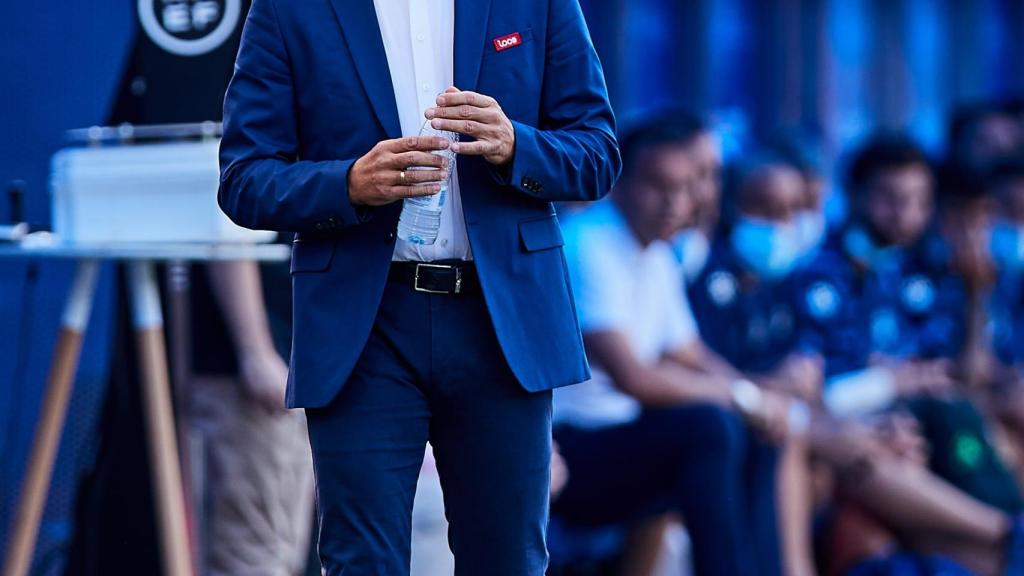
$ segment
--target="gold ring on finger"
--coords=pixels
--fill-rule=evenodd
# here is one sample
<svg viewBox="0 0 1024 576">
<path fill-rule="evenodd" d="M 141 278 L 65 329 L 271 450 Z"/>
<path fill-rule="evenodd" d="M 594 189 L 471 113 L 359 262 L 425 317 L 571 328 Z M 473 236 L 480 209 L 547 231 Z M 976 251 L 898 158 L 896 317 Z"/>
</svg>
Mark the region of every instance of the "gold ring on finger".
<svg viewBox="0 0 1024 576">
<path fill-rule="evenodd" d="M 400 171 L 399 175 L 401 183 L 403 186 L 406 182 L 406 173 L 403 169 L 403 171 Z"/>
</svg>

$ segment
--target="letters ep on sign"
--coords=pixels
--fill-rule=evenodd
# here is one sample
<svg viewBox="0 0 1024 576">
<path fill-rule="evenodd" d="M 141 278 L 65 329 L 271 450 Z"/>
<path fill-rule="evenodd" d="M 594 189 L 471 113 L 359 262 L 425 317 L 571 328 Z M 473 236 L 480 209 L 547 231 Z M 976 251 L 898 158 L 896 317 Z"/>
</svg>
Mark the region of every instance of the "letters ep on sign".
<svg viewBox="0 0 1024 576">
<path fill-rule="evenodd" d="M 521 45 L 522 39 L 519 31 L 511 34 L 497 38 L 493 40 L 496 51 L 502 51 Z"/>
</svg>

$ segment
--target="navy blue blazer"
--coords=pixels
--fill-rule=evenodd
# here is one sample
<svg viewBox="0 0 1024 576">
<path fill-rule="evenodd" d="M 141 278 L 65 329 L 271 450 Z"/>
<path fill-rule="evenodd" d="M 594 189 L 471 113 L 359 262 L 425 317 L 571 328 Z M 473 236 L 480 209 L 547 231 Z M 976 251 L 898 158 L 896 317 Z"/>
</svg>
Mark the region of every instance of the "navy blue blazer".
<svg viewBox="0 0 1024 576">
<path fill-rule="evenodd" d="M 296 232 L 292 263 L 294 300 L 293 341 L 287 397 L 288 407 L 326 406 L 344 385 L 365 345 L 379 307 L 394 247 L 400 202 L 377 208 L 354 208 L 348 200 L 347 173 L 354 161 L 382 140 L 401 136 L 390 74 L 372 0 L 254 0 L 225 102 L 219 204 L 231 219 L 244 227 Z M 603 74 L 577 0 L 455 0 L 454 85 L 494 97 L 514 124 L 516 145 L 512 166 L 498 170 L 478 157 L 460 157 L 458 167 L 464 216 L 487 307 L 508 363 L 525 390 L 541 391 L 582 381 L 590 377 L 562 251 L 563 240 L 552 201 L 596 200 L 608 193 L 622 168 Z M 520 45 L 498 51 L 494 40 L 519 32 Z"/>
</svg>

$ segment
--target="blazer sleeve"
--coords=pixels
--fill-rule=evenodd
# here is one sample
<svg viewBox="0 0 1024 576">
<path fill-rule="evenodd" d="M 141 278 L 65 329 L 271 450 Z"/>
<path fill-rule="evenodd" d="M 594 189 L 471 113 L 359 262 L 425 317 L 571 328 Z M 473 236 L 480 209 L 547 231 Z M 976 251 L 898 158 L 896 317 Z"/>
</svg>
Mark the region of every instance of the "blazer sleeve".
<svg viewBox="0 0 1024 576">
<path fill-rule="evenodd" d="M 578 0 L 551 0 L 543 81 L 540 124 L 537 128 L 513 120 L 516 142 L 512 165 L 494 173 L 500 183 L 514 187 L 524 193 L 549 201 L 582 201 L 600 199 L 613 187 L 621 169 L 621 161 L 615 135 L 615 122 L 609 101 L 602 68 L 591 40 Z"/>
<path fill-rule="evenodd" d="M 246 228 L 298 232 L 322 231 L 354 225 L 362 221 L 361 212 L 354 208 L 348 197 L 348 172 L 355 159 L 345 159 L 313 162 L 300 160 L 293 80 L 287 49 L 280 27 L 273 0 L 254 0 L 244 29 L 232 79 L 227 90 L 224 106 L 224 133 L 220 149 L 220 180 L 218 202 L 222 210 L 236 223 Z"/>
</svg>

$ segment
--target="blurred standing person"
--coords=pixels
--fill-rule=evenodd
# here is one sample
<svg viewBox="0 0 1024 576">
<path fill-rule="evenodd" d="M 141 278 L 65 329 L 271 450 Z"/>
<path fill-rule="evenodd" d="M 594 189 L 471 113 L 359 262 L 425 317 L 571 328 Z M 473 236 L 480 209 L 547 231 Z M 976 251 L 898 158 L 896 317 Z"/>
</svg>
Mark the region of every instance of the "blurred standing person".
<svg viewBox="0 0 1024 576">
<path fill-rule="evenodd" d="M 194 426 L 201 431 L 207 456 L 208 495 L 205 501 L 209 502 L 205 570 L 215 576 L 303 574 L 308 560 L 313 506 L 313 470 L 302 411 L 285 409 L 284 399 L 287 374 L 287 326 L 275 323 L 276 333 L 271 330 L 270 318 L 289 305 L 287 298 L 265 301 L 260 267 L 250 262 L 229 262 L 209 266 L 205 279 L 194 276 L 200 297 L 194 305 L 195 376 L 190 386 Z"/>
<path fill-rule="evenodd" d="M 210 505 L 201 515 L 208 523 L 197 528 L 206 536 L 200 568 L 207 574 L 289 576 L 303 573 L 307 559 L 313 511 L 312 461 L 306 436 L 304 414 L 284 409 L 289 330 L 290 304 L 286 264 L 259 265 L 253 262 L 219 262 L 191 266 L 191 372 L 188 376 L 190 425 L 202 435 L 208 484 L 198 507 Z M 139 32 L 109 119 L 110 124 L 152 125 L 219 121 L 223 113 L 223 101 L 250 1 L 245 0 L 202 5 L 168 4 L 158 16 L 152 3 L 136 3 Z M 117 510 L 147 508 L 147 504 L 133 505 L 138 490 L 148 490 L 148 481 L 137 483 L 124 460 L 136 458 L 130 467 L 145 471 L 143 448 L 123 447 L 138 436 L 122 423 L 137 416 L 117 416 L 118 412 L 140 412 L 124 390 L 136 390 L 135 370 L 115 368 L 108 409 L 112 423 L 105 431 L 96 478 L 101 479 L 85 499 L 84 510 L 102 517 L 99 530 L 83 526 L 81 572 L 116 573 L 147 570 L 133 555 L 150 553 L 148 546 L 135 544 L 147 533 L 135 519 L 120 520 Z M 132 346 L 124 347 L 115 365 L 132 364 Z"/>
<path fill-rule="evenodd" d="M 567 257 L 586 347 L 595 368 L 591 381 L 555 393 L 555 434 L 568 470 L 568 481 L 553 509 L 567 525 L 631 524 L 668 512 L 682 513 L 693 542 L 695 568 L 698 575 L 768 575 L 780 573 L 775 497 L 776 447 L 787 437 L 787 400 L 721 367 L 701 343 L 683 291 L 679 287 L 678 267 L 668 242 L 692 219 L 698 170 L 688 148 L 690 127 L 660 115 L 634 127 L 622 137 L 624 176 L 610 199 L 575 217 L 567 227 Z"/>
<path fill-rule="evenodd" d="M 534 0 L 502 3 L 485 0 L 293 2 L 254 0 L 226 98 L 219 203 L 228 215 L 243 227 L 297 231 L 292 265 L 295 311 L 287 405 L 306 409 L 316 477 L 320 558 L 325 576 L 398 576 L 409 572 L 411 517 L 416 483 L 428 439 L 438 464 L 457 572 L 470 574 L 541 576 L 547 567 L 546 534 L 551 458 L 551 389 L 585 380 L 589 374 L 564 263 L 561 231 L 551 202 L 599 199 L 611 188 L 621 167 L 603 74 L 577 0 Z M 437 240 L 431 244 L 396 233 L 404 199 L 440 194 L 444 184 Z M 462 141 L 420 134 L 426 118 L 431 128 L 462 134 Z"/>
</svg>

